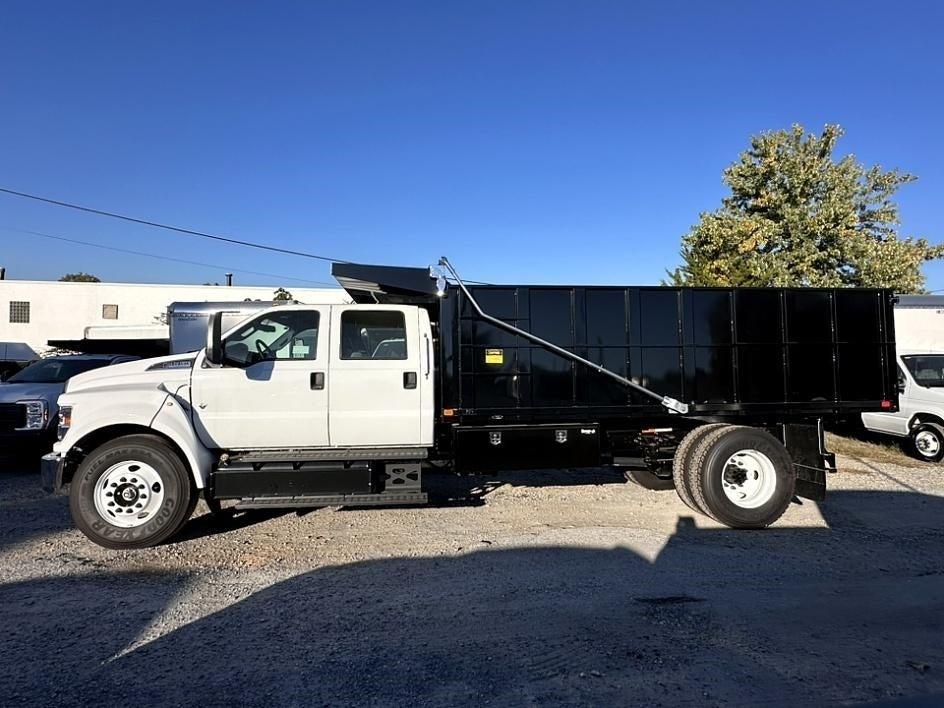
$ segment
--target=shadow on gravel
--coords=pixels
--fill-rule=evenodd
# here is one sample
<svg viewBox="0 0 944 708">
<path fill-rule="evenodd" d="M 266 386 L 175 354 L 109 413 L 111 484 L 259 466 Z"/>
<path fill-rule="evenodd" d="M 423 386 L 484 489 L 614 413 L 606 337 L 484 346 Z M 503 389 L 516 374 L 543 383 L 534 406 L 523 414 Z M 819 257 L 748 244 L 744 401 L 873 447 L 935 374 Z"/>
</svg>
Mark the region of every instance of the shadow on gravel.
<svg viewBox="0 0 944 708">
<path fill-rule="evenodd" d="M 0 552 L 12 546 L 39 537 L 47 536 L 74 529 L 67 495 L 50 495 L 40 488 L 38 474 L 28 471 L 18 470 L 0 475 Z M 284 510 L 253 510 L 239 513 L 229 517 L 219 518 L 209 514 L 201 503 L 193 516 L 173 541 L 178 542 L 197 539 L 248 527 L 291 512 Z"/>
<path fill-rule="evenodd" d="M 504 472 L 497 475 L 470 475 L 462 476 L 447 472 L 424 472 L 424 487 L 428 493 L 431 504 L 437 506 L 479 506 L 485 504 L 485 497 L 500 487 L 507 485 L 526 487 L 559 486 L 578 486 L 612 484 L 626 484 L 626 478 L 621 471 L 611 468 L 587 468 L 585 469 L 556 469 Z"/>
<path fill-rule="evenodd" d="M 250 527 L 294 512 L 286 509 L 270 510 L 249 510 L 237 512 L 223 516 L 215 516 L 204 509 L 202 514 L 199 506 L 197 512 L 185 525 L 182 530 L 169 541 L 168 545 L 199 539 Z"/>
<path fill-rule="evenodd" d="M 697 528 L 687 516 L 653 560 L 625 548 L 537 547 L 496 548 L 453 557 L 393 558 L 319 569 L 273 585 L 138 646 L 136 642 L 145 629 L 183 611 L 173 600 L 187 577 L 157 574 L 94 572 L 76 577 L 34 580 L 0 587 L 0 679 L 5 701 L 35 705 L 384 705 L 657 704 L 798 705 L 909 700 L 908 706 L 944 701 L 944 499 L 913 493 L 839 491 L 822 506 L 830 528 L 776 528 L 757 533 Z"/>
<path fill-rule="evenodd" d="M 17 471 L 0 476 L 0 551 L 39 536 L 50 535 L 74 528 L 69 512 L 67 496 L 47 494 L 40 489 L 37 473 Z M 431 472 L 426 476 L 430 505 L 439 507 L 484 505 L 487 494 L 507 484 L 518 486 L 561 486 L 599 484 L 625 484 L 626 480 L 621 472 L 610 469 L 577 469 L 511 472 L 496 476 L 459 476 L 449 473 Z M 197 539 L 248 527 L 290 513 L 310 513 L 312 508 L 298 512 L 286 510 L 251 510 L 220 518 L 201 512 L 202 506 L 198 506 L 197 513 L 174 539 L 173 543 Z M 14 502 L 4 509 L 4 502 Z M 17 494 L 11 501 L 10 494 Z"/>
<path fill-rule="evenodd" d="M 11 546 L 33 538 L 55 534 L 73 528 L 68 509 L 68 501 L 67 497 L 49 495 L 40 488 L 38 473 L 18 470 L 0 474 L 0 552 Z"/>
</svg>

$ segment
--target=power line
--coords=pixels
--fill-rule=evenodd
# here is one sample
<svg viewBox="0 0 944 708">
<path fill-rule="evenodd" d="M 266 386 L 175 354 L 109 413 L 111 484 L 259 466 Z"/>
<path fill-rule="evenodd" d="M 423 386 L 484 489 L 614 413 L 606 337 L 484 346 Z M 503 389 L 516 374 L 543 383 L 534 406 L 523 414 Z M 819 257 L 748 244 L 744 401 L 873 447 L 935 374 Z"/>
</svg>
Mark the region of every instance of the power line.
<svg viewBox="0 0 944 708">
<path fill-rule="evenodd" d="M 0 227 L 1 230 L 24 234 L 106 250 L 197 266 L 206 267 L 222 270 L 255 275 L 283 280 L 290 280 L 305 283 L 335 287 L 336 284 L 262 272 L 241 269 L 194 261 L 115 247 L 35 231 L 10 227 Z"/>
<path fill-rule="evenodd" d="M 36 195 L 0 187 L 0 192 L 58 206 L 126 221 L 176 232 L 252 248 L 331 262 L 348 263 L 348 261 L 305 252 L 298 251 L 226 237 L 138 218 Z"/>
<path fill-rule="evenodd" d="M 206 233 L 197 230 L 174 226 L 76 204 L 6 188 L 0 186 L 0 193 L 21 197 L 53 205 L 144 225 L 232 244 L 289 255 L 297 256 L 334 263 L 351 263 L 350 261 L 304 252 Z M 285 277 L 234 269 L 230 269 L 239 272 L 249 273 L 271 277 Z M 127 251 L 133 254 L 159 258 L 153 254 L 149 254 Z M 467 280 L 470 284 L 489 285 L 479 281 Z M 305 282 L 328 284 L 294 278 L 289 279 Z M 180 261 L 196 265 L 209 265 L 188 261 Z M 83 243 L 83 245 L 100 246 L 97 244 Z M 36 233 L 35 235 L 45 236 L 44 234 Z"/>
</svg>

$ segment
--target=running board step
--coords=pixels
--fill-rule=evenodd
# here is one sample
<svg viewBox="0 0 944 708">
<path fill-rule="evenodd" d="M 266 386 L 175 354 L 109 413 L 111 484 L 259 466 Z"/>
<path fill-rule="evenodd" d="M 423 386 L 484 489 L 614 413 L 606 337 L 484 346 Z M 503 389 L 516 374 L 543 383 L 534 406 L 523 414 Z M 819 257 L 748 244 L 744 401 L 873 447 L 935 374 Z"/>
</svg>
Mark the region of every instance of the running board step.
<svg viewBox="0 0 944 708">
<path fill-rule="evenodd" d="M 278 461 L 282 462 L 297 461 L 404 460 L 426 459 L 429 451 L 424 447 L 379 448 L 380 447 L 364 448 L 347 447 L 345 448 L 304 448 L 249 450 L 232 450 L 226 457 L 227 463 L 241 462 L 246 463 L 269 462 Z"/>
<path fill-rule="evenodd" d="M 424 505 L 428 501 L 426 492 L 394 493 L 385 493 L 312 495 L 285 497 L 264 497 L 244 498 L 236 505 L 236 509 L 290 508 L 305 508 L 335 506 L 377 506 L 400 505 Z"/>
</svg>

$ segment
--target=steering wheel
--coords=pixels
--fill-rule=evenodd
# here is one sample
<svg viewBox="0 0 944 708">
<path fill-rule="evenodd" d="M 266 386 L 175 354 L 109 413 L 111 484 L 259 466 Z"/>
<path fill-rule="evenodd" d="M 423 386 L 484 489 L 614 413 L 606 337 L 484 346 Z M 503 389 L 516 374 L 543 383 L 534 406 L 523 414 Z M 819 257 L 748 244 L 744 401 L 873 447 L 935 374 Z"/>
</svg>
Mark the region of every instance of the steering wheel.
<svg viewBox="0 0 944 708">
<path fill-rule="evenodd" d="M 271 359 L 275 358 L 274 353 L 270 347 L 258 338 L 255 342 L 255 347 L 258 353 L 265 359 Z"/>
</svg>

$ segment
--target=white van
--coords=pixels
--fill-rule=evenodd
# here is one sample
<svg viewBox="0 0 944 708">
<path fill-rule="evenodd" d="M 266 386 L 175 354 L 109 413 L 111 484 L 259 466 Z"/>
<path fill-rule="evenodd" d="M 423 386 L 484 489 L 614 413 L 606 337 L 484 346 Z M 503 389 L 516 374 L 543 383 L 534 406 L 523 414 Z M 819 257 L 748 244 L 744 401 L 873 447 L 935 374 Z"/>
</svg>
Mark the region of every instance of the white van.
<svg viewBox="0 0 944 708">
<path fill-rule="evenodd" d="M 944 456 L 944 353 L 933 352 L 899 351 L 898 360 L 899 411 L 894 413 L 865 413 L 861 415 L 864 426 L 870 431 L 888 434 L 902 438 L 903 446 L 909 453 L 926 462 L 940 462 Z"/>
</svg>

